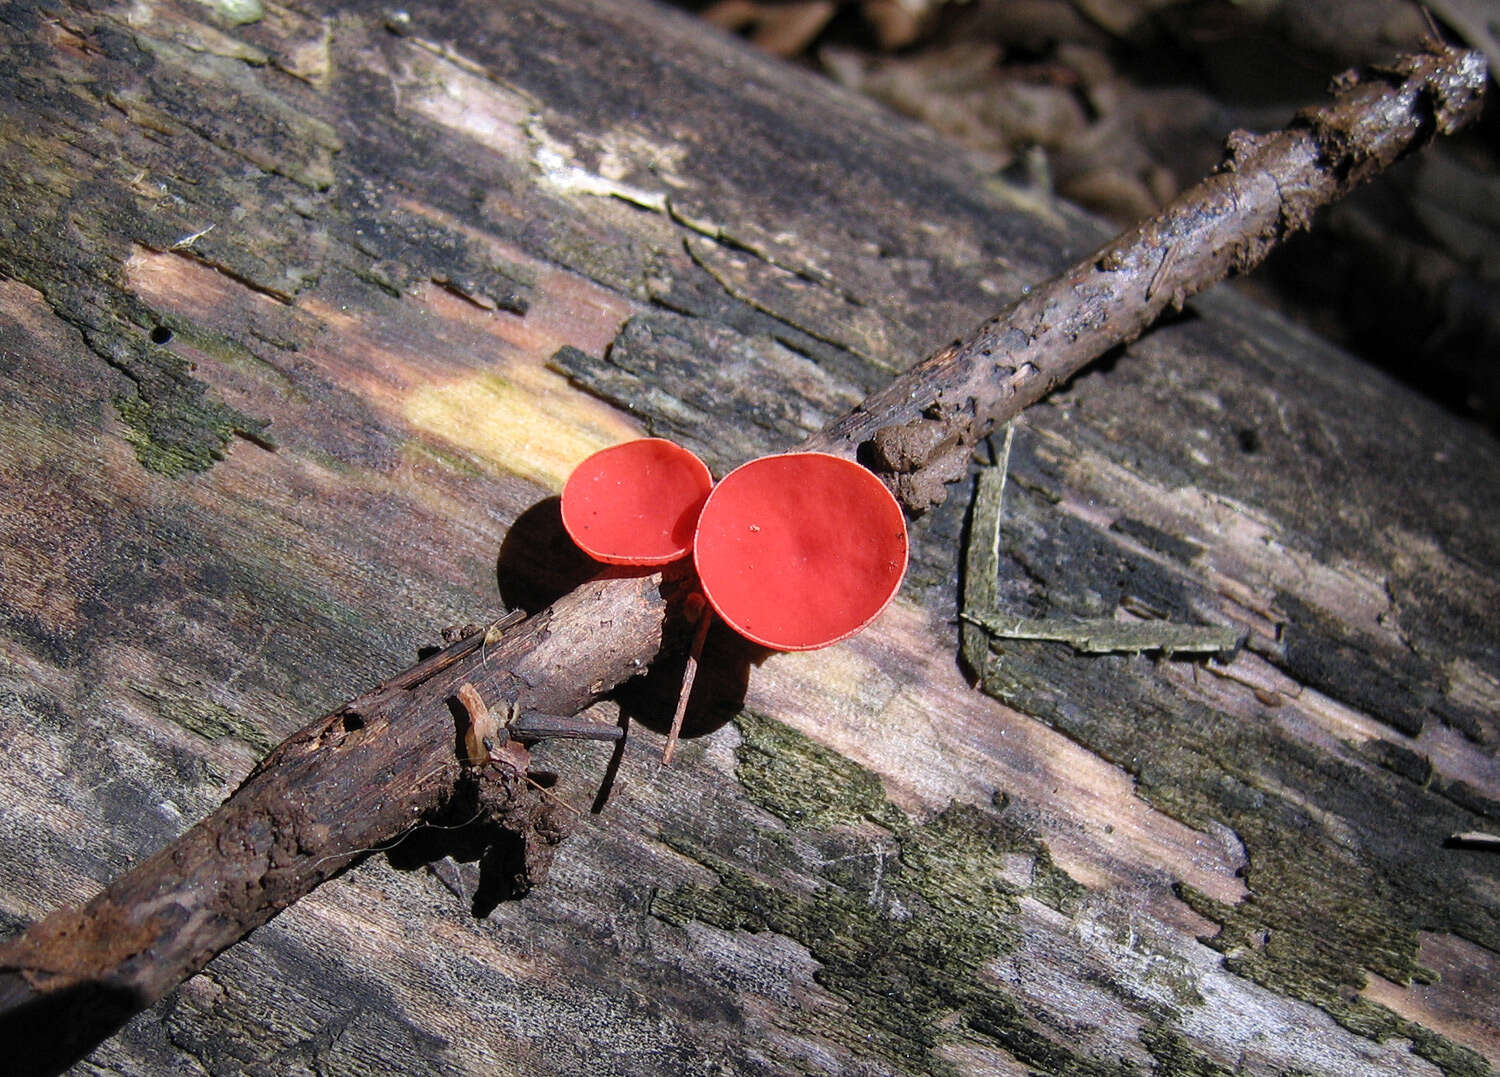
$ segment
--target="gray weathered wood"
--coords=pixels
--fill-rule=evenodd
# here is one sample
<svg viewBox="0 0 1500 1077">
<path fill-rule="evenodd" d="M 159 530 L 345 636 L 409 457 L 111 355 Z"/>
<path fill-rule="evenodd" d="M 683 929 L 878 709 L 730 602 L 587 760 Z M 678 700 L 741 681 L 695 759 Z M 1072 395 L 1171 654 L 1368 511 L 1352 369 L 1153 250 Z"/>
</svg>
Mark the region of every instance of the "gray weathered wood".
<svg viewBox="0 0 1500 1077">
<path fill-rule="evenodd" d="M 956 499 L 923 524 L 911 583 L 874 630 L 832 651 L 773 658 L 750 670 L 746 712 L 656 770 L 649 733 L 632 743 L 608 807 L 562 847 L 549 885 L 476 920 L 472 864 L 421 871 L 412 852 L 376 855 L 279 917 L 109 1042 L 85 1065 L 131 1069 L 656 1072 L 1115 1071 L 1127 1062 L 1168 1071 L 1477 1072 L 1496 1054 L 1497 868 L 1492 854 L 1443 848 L 1446 833 L 1496 827 L 1500 462 L 1493 444 L 1273 319 L 1220 295 L 1028 416 L 1017 436 L 1003 547 L 1018 571 L 998 588 L 1011 613 L 1090 616 L 1130 609 L 1247 628 L 1250 645 L 1227 667 L 1075 655 L 1063 644 L 1023 643 L 980 674 L 1005 705 L 969 688 L 958 664 L 954 599 L 964 506 Z M 569 571 L 540 501 L 583 453 L 643 428 L 683 437 L 721 468 L 809 433 L 904 365 L 1097 243 L 1101 234 L 1063 207 L 1027 205 L 935 140 L 661 10 L 612 1 L 477 9 L 284 6 L 237 27 L 201 3 L 3 8 L 3 87 L 0 465 L 4 470 L 0 908 L 13 926 L 96 888 L 211 810 L 274 741 L 408 660 L 439 628 L 536 595 Z M 586 805 L 608 749 L 588 744 L 552 751 L 566 797 Z M 469 855 L 439 832 L 429 849 Z"/>
</svg>

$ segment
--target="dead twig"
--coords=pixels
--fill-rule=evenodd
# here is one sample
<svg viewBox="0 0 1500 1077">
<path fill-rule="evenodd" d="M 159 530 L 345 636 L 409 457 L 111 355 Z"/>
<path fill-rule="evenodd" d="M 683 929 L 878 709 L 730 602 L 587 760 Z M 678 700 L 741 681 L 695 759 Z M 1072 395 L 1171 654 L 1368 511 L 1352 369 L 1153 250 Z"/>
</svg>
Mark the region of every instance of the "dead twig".
<svg viewBox="0 0 1500 1077">
<path fill-rule="evenodd" d="M 945 485 L 963 475 L 971 446 L 1112 347 L 1136 338 L 1167 309 L 1180 309 L 1187 298 L 1229 275 L 1243 273 L 1260 263 L 1282 238 L 1307 227 L 1316 208 L 1336 200 L 1436 134 L 1450 133 L 1474 114 L 1487 74 L 1481 54 L 1439 48 L 1364 74 L 1347 73 L 1336 80 L 1334 102 L 1301 112 L 1285 130 L 1260 137 L 1240 130 L 1229 136 L 1226 158 L 1218 171 L 1075 267 L 1031 291 L 994 318 L 926 359 L 808 442 L 805 447 L 849 455 L 866 445 L 865 462 L 884 477 L 910 513 L 919 513 L 945 498 Z"/>
</svg>

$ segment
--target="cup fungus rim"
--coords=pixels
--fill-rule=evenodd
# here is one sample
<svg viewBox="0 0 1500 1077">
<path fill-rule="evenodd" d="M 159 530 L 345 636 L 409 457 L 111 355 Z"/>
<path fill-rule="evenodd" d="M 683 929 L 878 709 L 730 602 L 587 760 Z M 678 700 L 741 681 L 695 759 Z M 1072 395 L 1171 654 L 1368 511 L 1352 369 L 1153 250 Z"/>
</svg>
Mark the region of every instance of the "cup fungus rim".
<svg viewBox="0 0 1500 1077">
<path fill-rule="evenodd" d="M 563 527 L 576 546 L 591 558 L 604 564 L 639 566 L 659 566 L 673 563 L 691 555 L 697 531 L 697 518 L 714 487 L 711 471 L 698 455 L 677 442 L 662 437 L 643 437 L 628 440 L 597 450 L 578 463 L 569 474 L 561 493 L 559 509 Z M 584 473 L 588 465 L 599 458 L 626 448 L 644 445 L 669 448 L 680 461 L 687 463 L 694 474 L 695 484 L 702 495 L 692 521 L 691 534 L 685 545 L 663 554 L 635 554 L 606 551 L 588 537 L 586 531 L 576 518 L 570 522 L 568 493 L 576 478 Z"/>
<path fill-rule="evenodd" d="M 909 564 L 909 537 L 904 513 L 895 497 L 879 477 L 856 461 L 828 452 L 792 450 L 758 457 L 737 466 L 715 484 L 699 513 L 693 541 L 694 568 L 698 573 L 699 587 L 717 616 L 736 632 L 753 642 L 777 651 L 798 651 L 820 649 L 846 640 L 864 629 L 885 610 L 898 592 Z M 879 510 L 887 514 L 885 524 L 895 524 L 899 537 L 900 569 L 885 580 L 876 581 L 885 591 L 870 611 L 845 630 L 831 637 L 791 643 L 770 639 L 765 633 L 743 627 L 743 617 L 727 614 L 709 582 L 704 579 L 700 559 L 704 538 L 704 521 L 716 497 L 732 496 L 735 486 L 733 478 L 744 470 L 801 458 L 835 461 L 840 468 L 854 469 L 864 476 L 858 480 L 876 499 Z"/>
</svg>

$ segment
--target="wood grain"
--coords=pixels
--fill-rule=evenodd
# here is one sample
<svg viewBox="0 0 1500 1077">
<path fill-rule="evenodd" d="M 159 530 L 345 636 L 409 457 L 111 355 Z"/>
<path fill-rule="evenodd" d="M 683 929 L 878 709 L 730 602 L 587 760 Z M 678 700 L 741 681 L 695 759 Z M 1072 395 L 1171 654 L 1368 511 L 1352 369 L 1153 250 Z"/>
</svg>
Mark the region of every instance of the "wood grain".
<svg viewBox="0 0 1500 1077">
<path fill-rule="evenodd" d="M 908 588 L 872 631 L 831 651 L 771 658 L 749 670 L 745 712 L 701 727 L 670 772 L 657 770 L 650 732 L 629 747 L 607 807 L 563 846 L 548 886 L 475 918 L 476 852 L 446 831 L 367 859 L 269 923 L 103 1046 L 85 1068 L 462 1072 L 1118 1072 L 1127 1063 L 1168 1072 L 1482 1072 L 1496 1048 L 1497 870 L 1492 856 L 1441 848 L 1442 831 L 1496 826 L 1498 453 L 1474 432 L 1231 296 L 1214 296 L 1031 415 L 1018 437 L 1003 597 L 1019 612 L 1145 610 L 1245 625 L 1258 642 L 1225 668 L 1074 655 L 1057 644 L 1015 648 L 981 695 L 958 668 L 954 597 L 965 506 L 956 497 L 924 521 Z M 410 660 L 442 628 L 559 587 L 566 573 L 544 503 L 574 459 L 637 431 L 675 432 L 728 463 L 818 427 L 906 363 L 1104 238 L 1065 206 L 1035 214 L 947 147 L 840 92 L 751 55 L 671 13 L 626 2 L 417 9 L 393 31 L 376 5 L 269 7 L 262 21 L 233 27 L 200 3 L 5 8 L 5 187 L 30 193 L 25 214 L 1 208 L 4 492 L 0 909 L 12 928 L 66 900 L 80 900 L 213 810 L 272 742 Z M 548 748 L 566 797 L 586 805 L 607 765 L 604 746 Z M 1342 855 L 1349 876 L 1312 872 L 1301 850 Z"/>
</svg>

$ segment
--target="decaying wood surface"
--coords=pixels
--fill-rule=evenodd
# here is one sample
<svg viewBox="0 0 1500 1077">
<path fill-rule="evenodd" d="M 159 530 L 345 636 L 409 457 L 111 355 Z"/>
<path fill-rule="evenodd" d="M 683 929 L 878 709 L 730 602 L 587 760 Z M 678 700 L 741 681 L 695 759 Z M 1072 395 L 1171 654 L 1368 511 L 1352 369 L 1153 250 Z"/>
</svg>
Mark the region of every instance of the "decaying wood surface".
<svg viewBox="0 0 1500 1077">
<path fill-rule="evenodd" d="M 696 742 L 667 774 L 628 751 L 602 822 L 584 825 L 547 888 L 477 921 L 444 887 L 473 893 L 471 873 L 413 874 L 414 853 L 373 858 L 281 916 L 100 1050 L 95 1065 L 401 1066 L 408 1069 L 843 1071 L 1241 1067 L 1474 1071 L 1493 1044 L 1493 1004 L 1476 988 L 1494 965 L 1495 871 L 1481 853 L 1444 850 L 1437 835 L 1494 819 L 1495 641 L 1482 612 L 1496 595 L 1494 450 L 1276 323 L 1217 299 L 1028 421 L 1017 460 L 1016 603 L 1086 613 L 1118 607 L 1246 624 L 1251 646 L 1219 671 L 1021 648 L 983 679 L 1014 711 L 964 686 L 951 619 L 960 504 L 932 514 L 904 600 L 859 642 L 754 668 L 736 726 Z M 19 921 L 80 898 L 211 807 L 266 743 L 425 642 L 433 625 L 472 618 L 496 548 L 504 598 L 531 605 L 568 574 L 542 497 L 580 456 L 633 426 L 548 373 L 546 362 L 723 465 L 807 435 L 925 349 L 1099 238 L 1055 206 L 1018 207 L 922 136 L 650 9 L 602 4 L 476 13 L 282 10 L 237 27 L 198 5 L 14 13 L 5 182 L 38 202 L 7 220 L 7 630 L 6 911 Z M 605 759 L 587 746 L 552 755 L 580 799 Z M 1342 881 L 1291 854 L 1330 845 L 1350 874 Z M 458 760 L 452 722 L 436 751 L 451 782 Z M 570 662 L 599 642 L 561 640 L 555 653 Z M 465 856 L 465 843 L 440 831 L 433 852 Z M 82 817 L 103 819 L 97 845 L 78 840 Z"/>
<path fill-rule="evenodd" d="M 215 956 L 369 850 L 398 839 L 417 821 L 483 803 L 485 820 L 517 833 L 542 871 L 564 829 L 555 810 L 524 782 L 525 763 L 488 768 L 478 751 L 468 771 L 448 732 L 455 695 L 469 715 L 489 712 L 484 693 L 513 707 L 577 711 L 659 661 L 672 634 L 669 595 L 683 583 L 680 574 L 639 574 L 586 584 L 500 642 L 453 653 L 434 674 L 383 685 L 284 741 L 217 812 L 84 904 L 57 910 L 0 949 L 0 1002 L 60 1030 L 41 1068 L 75 1060 L 132 1013 L 154 1003 Z M 1207 180 L 1162 214 L 1032 293 L 973 334 L 899 376 L 802 447 L 854 454 L 864 446 L 913 514 L 945 499 L 945 484 L 963 478 L 977 443 L 997 420 L 1009 419 L 1109 347 L 1134 338 L 1170 304 L 1180 309 L 1186 294 L 1257 263 L 1283 233 L 1306 225 L 1313 210 L 1438 133 L 1448 133 L 1477 107 L 1486 72 L 1476 53 L 1437 52 L 1405 61 L 1386 79 L 1349 80 L 1336 104 L 1301 116 L 1297 128 L 1258 141 L 1240 135 L 1230 171 Z M 685 699 L 677 710 L 662 761 L 669 762 Z M 689 658 L 684 693 L 697 663 Z"/>
</svg>

